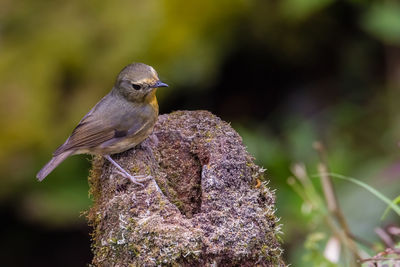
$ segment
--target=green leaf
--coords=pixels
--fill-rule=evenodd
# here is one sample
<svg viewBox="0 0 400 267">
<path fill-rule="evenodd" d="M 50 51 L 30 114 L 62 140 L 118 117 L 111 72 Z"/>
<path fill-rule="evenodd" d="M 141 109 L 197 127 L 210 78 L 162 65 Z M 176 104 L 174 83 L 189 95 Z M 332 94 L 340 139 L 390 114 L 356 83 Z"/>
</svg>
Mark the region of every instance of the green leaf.
<svg viewBox="0 0 400 267">
<path fill-rule="evenodd" d="M 390 210 L 390 206 L 388 204 L 388 206 L 385 210 L 381 218 L 381 220 L 384 220 L 385 219 L 387 215 Z M 396 204 L 400 203 L 400 195 L 398 196 L 391 202 L 395 205 L 398 205 Z"/>
<path fill-rule="evenodd" d="M 381 193 L 369 185 L 356 179 L 356 178 L 349 177 L 334 173 L 328 173 L 326 174 L 332 177 L 342 179 L 348 181 L 349 181 L 362 187 L 374 195 L 379 199 L 389 205 L 387 206 L 389 207 L 400 216 L 400 207 L 396 205 L 396 204 Z"/>
</svg>

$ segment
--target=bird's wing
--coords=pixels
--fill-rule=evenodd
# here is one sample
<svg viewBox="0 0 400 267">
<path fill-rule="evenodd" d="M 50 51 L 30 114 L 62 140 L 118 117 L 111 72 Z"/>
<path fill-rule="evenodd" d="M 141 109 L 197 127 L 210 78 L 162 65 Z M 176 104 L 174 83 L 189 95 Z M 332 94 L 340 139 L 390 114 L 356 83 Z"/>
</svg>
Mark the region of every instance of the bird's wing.
<svg viewBox="0 0 400 267">
<path fill-rule="evenodd" d="M 57 149 L 54 153 L 54 157 L 55 156 L 65 151 L 70 150 L 78 150 L 76 149 L 95 147 L 106 141 L 107 141 L 114 137 L 115 133 L 114 128 L 109 126 L 105 126 L 101 120 L 90 120 L 90 117 L 88 117 L 79 124 L 74 130 L 71 135 L 64 144 Z"/>
<path fill-rule="evenodd" d="M 115 116 L 115 110 L 106 110 L 109 108 L 104 109 L 108 103 L 102 103 L 100 102 L 84 117 L 73 131 L 71 135 L 64 144 L 59 147 L 53 154 L 55 156 L 67 151 L 76 150 L 95 147 L 100 145 L 105 142 L 112 140 L 114 138 L 121 138 L 129 134 L 133 134 L 141 129 L 144 123 L 143 119 L 138 113 L 136 109 L 126 113 L 121 117 Z"/>
</svg>

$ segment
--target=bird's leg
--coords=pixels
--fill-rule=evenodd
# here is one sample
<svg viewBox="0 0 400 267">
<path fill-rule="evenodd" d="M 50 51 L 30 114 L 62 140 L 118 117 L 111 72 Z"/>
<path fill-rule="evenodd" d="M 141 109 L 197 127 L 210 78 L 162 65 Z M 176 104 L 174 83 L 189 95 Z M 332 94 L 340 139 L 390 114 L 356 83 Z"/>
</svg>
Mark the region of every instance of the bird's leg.
<svg viewBox="0 0 400 267">
<path fill-rule="evenodd" d="M 141 182 L 147 180 L 150 178 L 151 178 L 151 176 L 147 176 L 141 175 L 134 176 L 130 174 L 124 169 L 108 155 L 104 155 L 105 158 L 109 161 L 119 170 L 118 173 L 122 175 L 124 177 L 129 179 L 134 183 L 143 186 L 143 184 L 139 182 Z"/>
</svg>

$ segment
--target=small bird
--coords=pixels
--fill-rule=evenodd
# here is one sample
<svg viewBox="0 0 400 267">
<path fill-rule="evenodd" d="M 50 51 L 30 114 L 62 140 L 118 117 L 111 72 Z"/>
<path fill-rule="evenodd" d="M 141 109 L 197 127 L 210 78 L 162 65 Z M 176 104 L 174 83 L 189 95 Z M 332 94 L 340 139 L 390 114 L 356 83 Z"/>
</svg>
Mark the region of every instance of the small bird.
<svg viewBox="0 0 400 267">
<path fill-rule="evenodd" d="M 52 158 L 37 174 L 37 178 L 40 182 L 56 167 L 69 156 L 77 154 L 88 154 L 101 155 L 113 164 L 119 171 L 118 173 L 127 178 L 136 184 L 142 185 L 140 182 L 148 178 L 142 175 L 134 176 L 130 174 L 111 158 L 110 155 L 122 152 L 134 147 L 140 143 L 150 135 L 153 129 L 157 119 L 159 110 L 156 95 L 157 88 L 162 87 L 168 87 L 168 85 L 160 81 L 157 73 L 152 67 L 142 63 L 133 63 L 122 69 L 118 76 L 114 86 L 110 92 L 102 99 L 86 114 L 73 131 L 69 138 L 54 152 Z"/>
</svg>

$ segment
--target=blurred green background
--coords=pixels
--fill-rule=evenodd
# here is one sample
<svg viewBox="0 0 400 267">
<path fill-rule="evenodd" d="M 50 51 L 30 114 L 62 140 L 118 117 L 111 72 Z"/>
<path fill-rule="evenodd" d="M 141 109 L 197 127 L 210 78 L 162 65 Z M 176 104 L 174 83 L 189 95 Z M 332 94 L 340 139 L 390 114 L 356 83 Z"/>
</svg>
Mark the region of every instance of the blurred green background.
<svg viewBox="0 0 400 267">
<path fill-rule="evenodd" d="M 277 214 L 281 217 L 286 262 L 298 266 L 311 266 L 304 260 L 306 235 L 312 231 L 311 216 L 302 211 L 302 201 L 287 184 L 291 164 L 304 161 L 311 174 L 316 172 L 317 155 L 312 148 L 313 141 L 320 140 L 326 144 L 331 171 L 359 178 L 392 199 L 400 193 L 399 175 L 400 169 L 399 145 L 400 135 L 400 6 L 397 1 L 273 0 L 133 1 L 58 1 L 0 0 L 0 213 L 1 259 L 4 266 L 55 266 L 85 266 L 91 259 L 89 229 L 80 213 L 89 207 L 87 176 L 90 165 L 89 156 L 74 156 L 65 161 L 42 184 L 36 181 L 35 174 L 50 158 L 51 154 L 66 138 L 83 115 L 112 88 L 116 74 L 130 62 L 143 62 L 153 66 L 170 87 L 159 91 L 160 113 L 183 109 L 207 109 L 229 122 L 242 135 L 244 142 L 259 164 L 266 168 L 271 188 L 277 189 Z M 376 242 L 375 227 L 398 222 L 398 217 L 390 216 L 383 221 L 379 220 L 385 206 L 364 190 L 344 181 L 335 181 L 340 203 L 354 233 L 372 242 Z"/>
</svg>

